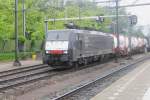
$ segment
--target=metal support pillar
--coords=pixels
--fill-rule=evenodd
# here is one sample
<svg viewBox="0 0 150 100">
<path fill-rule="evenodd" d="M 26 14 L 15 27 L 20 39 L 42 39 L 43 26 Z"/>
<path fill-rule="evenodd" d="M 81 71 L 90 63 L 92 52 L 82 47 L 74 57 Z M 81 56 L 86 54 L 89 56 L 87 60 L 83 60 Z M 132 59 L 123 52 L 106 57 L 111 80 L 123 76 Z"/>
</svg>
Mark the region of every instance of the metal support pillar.
<svg viewBox="0 0 150 100">
<path fill-rule="evenodd" d="M 25 0 L 22 0 L 22 16 L 23 14 L 22 19 L 23 27 L 22 28 L 23 32 L 23 36 L 26 37 L 26 32 L 25 34 L 26 30 L 26 24 L 25 11 Z M 24 43 L 24 51 L 26 51 L 26 45 Z"/>
<path fill-rule="evenodd" d="M 118 9 L 119 9 L 118 6 L 118 0 L 116 0 L 116 28 L 117 40 L 117 47 L 118 49 L 120 44 L 119 37 L 119 19 L 118 12 L 119 14 Z"/>
<path fill-rule="evenodd" d="M 132 48 L 131 43 L 131 38 L 132 34 L 131 36 L 132 32 L 132 29 L 133 25 L 129 24 L 131 25 L 128 25 L 129 29 L 128 27 L 129 31 L 128 33 L 129 33 L 128 37 L 129 35 L 129 49 L 130 51 L 129 50 L 129 55 L 128 59 L 132 59 L 132 50 L 131 46 Z M 130 27 L 129 28 L 129 26 L 130 26 Z"/>
<path fill-rule="evenodd" d="M 21 64 L 18 57 L 19 50 L 18 49 L 18 0 L 15 0 L 15 60 L 13 65 L 16 66 L 21 66 Z"/>
<path fill-rule="evenodd" d="M 45 37 L 48 31 L 48 21 L 45 21 Z"/>
<path fill-rule="evenodd" d="M 26 24 L 25 11 L 25 0 L 22 0 L 22 11 L 23 19 L 22 17 L 23 21 L 23 34 L 25 37 L 26 28 Z"/>
<path fill-rule="evenodd" d="M 119 14 L 118 9 L 119 9 L 118 4 L 119 6 L 118 2 L 119 4 L 118 0 L 116 0 L 116 30 L 117 42 L 116 55 L 115 61 L 118 62 L 119 52 L 119 47 L 120 43 L 119 38 L 119 24 L 118 26 L 119 23 L 118 17 L 119 18 L 118 12 Z"/>
<path fill-rule="evenodd" d="M 48 28 L 48 22 L 46 17 L 45 20 L 46 18 L 45 23 L 45 40 L 47 38 Z"/>
<path fill-rule="evenodd" d="M 82 1 L 78 0 L 78 4 L 79 10 L 78 8 L 79 15 L 78 13 L 80 24 L 81 22 L 81 12 L 82 2 L 84 1 L 80 0 Z"/>
</svg>

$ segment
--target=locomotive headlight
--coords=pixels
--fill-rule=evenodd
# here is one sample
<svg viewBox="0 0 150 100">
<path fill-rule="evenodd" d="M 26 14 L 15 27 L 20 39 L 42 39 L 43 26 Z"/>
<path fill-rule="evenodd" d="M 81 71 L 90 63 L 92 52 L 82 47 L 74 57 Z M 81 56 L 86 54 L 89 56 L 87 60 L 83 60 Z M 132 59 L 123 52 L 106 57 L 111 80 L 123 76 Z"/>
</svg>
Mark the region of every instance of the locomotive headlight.
<svg viewBox="0 0 150 100">
<path fill-rule="evenodd" d="M 64 50 L 64 54 L 67 54 L 69 52 L 66 50 Z"/>
<path fill-rule="evenodd" d="M 46 51 L 47 55 L 49 52 L 50 51 Z"/>
</svg>

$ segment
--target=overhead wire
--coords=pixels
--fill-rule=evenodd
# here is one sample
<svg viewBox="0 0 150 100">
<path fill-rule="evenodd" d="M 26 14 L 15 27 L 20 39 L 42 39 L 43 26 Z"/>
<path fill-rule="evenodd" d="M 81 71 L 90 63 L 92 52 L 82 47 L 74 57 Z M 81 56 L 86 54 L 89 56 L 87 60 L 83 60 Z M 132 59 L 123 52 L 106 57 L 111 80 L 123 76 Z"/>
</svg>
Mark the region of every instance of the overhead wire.
<svg viewBox="0 0 150 100">
<path fill-rule="evenodd" d="M 139 0 L 136 0 L 132 2 L 132 4 L 136 4 Z"/>
</svg>

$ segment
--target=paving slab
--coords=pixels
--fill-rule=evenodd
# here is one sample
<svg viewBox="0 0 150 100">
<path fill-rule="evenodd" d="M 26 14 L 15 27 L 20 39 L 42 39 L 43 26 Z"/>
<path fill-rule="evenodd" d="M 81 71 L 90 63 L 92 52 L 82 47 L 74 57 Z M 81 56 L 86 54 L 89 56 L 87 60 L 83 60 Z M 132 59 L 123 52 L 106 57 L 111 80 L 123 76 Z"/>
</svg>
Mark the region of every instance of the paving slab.
<svg viewBox="0 0 150 100">
<path fill-rule="evenodd" d="M 108 87 L 91 99 L 92 100 L 150 100 L 150 60 L 148 60 L 141 64 L 139 64 L 137 68 L 130 72 L 126 75 L 121 78 Z"/>
</svg>

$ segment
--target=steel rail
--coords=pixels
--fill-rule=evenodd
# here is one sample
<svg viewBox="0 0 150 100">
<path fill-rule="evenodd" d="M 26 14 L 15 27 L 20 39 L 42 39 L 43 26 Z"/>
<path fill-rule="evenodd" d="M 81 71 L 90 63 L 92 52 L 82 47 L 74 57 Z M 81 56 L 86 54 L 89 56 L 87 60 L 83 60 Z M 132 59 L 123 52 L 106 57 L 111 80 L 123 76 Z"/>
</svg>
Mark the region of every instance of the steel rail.
<svg viewBox="0 0 150 100">
<path fill-rule="evenodd" d="M 42 66 L 45 64 L 38 64 L 29 66 L 21 67 L 17 68 L 19 67 L 11 69 L 9 69 L 4 71 L 0 71 L 0 74 L 9 73 L 16 71 L 27 69 L 33 67 L 31 68 L 35 67 Z"/>
<path fill-rule="evenodd" d="M 17 72 L 15 69 L 14 72 L 7 73 L 7 72 L 1 75 L 0 74 L 0 78 L 1 78 L 13 75 L 22 73 L 29 72 L 34 70 L 43 69 L 49 67 L 46 65 L 44 66 L 38 66 L 40 67 L 34 66 L 32 67 L 31 65 L 30 68 L 22 69 L 24 70 L 20 69 L 17 69 Z M 16 72 L 15 73 L 15 71 L 16 71 Z"/>
<path fill-rule="evenodd" d="M 118 67 L 113 69 L 110 71 L 110 70 L 106 72 L 104 72 L 104 74 L 92 81 L 83 85 L 79 86 L 79 87 L 68 92 L 58 97 L 52 99 L 55 100 L 62 100 L 68 97 L 72 97 L 70 96 L 79 92 L 77 91 L 81 91 L 80 90 L 90 86 L 91 85 L 109 76 L 111 76 L 111 75 L 116 73 L 128 67 L 134 66 L 135 65 L 146 60 L 150 59 L 150 56 L 142 58 L 141 58 L 134 62 L 124 66 L 120 66 L 118 69 Z"/>
<path fill-rule="evenodd" d="M 28 68 L 39 66 L 45 65 L 43 64 L 36 64 L 38 65 L 33 65 L 25 67 L 22 67 L 11 69 L 4 71 L 0 71 L 0 74 L 9 72 L 14 71 L 15 71 Z"/>
<path fill-rule="evenodd" d="M 48 69 L 43 71 L 32 73 L 30 73 L 26 75 L 23 75 L 18 77 L 5 79 L 6 80 L 0 80 L 0 85 L 4 83 L 13 81 L 25 78 L 38 75 L 50 72 L 51 71 L 53 71 Z"/>
<path fill-rule="evenodd" d="M 55 73 L 47 74 L 46 73 L 50 72 L 50 70 L 47 71 L 34 74 L 33 75 L 35 76 L 39 76 L 39 77 L 28 79 L 29 80 L 26 79 L 23 81 L 18 82 L 14 83 L 11 84 L 11 83 L 7 85 L 0 85 L 0 92 L 2 92 L 8 89 L 17 87 L 23 85 L 28 84 L 26 83 L 31 83 L 39 80 L 51 77 L 59 73 Z M 23 78 L 31 77 L 32 75 L 27 75 L 29 76 Z M 46 74 L 47 75 L 40 76 L 38 75 L 42 74 L 40 75 L 45 74 Z M 21 79 L 21 78 L 22 77 L 18 78 Z M 13 79 L 10 80 L 13 81 Z M 15 78 L 14 80 L 16 80 Z M 5 84 L 7 84 L 6 82 Z M 7 81 L 7 80 L 6 79 L 6 81 Z"/>
</svg>

